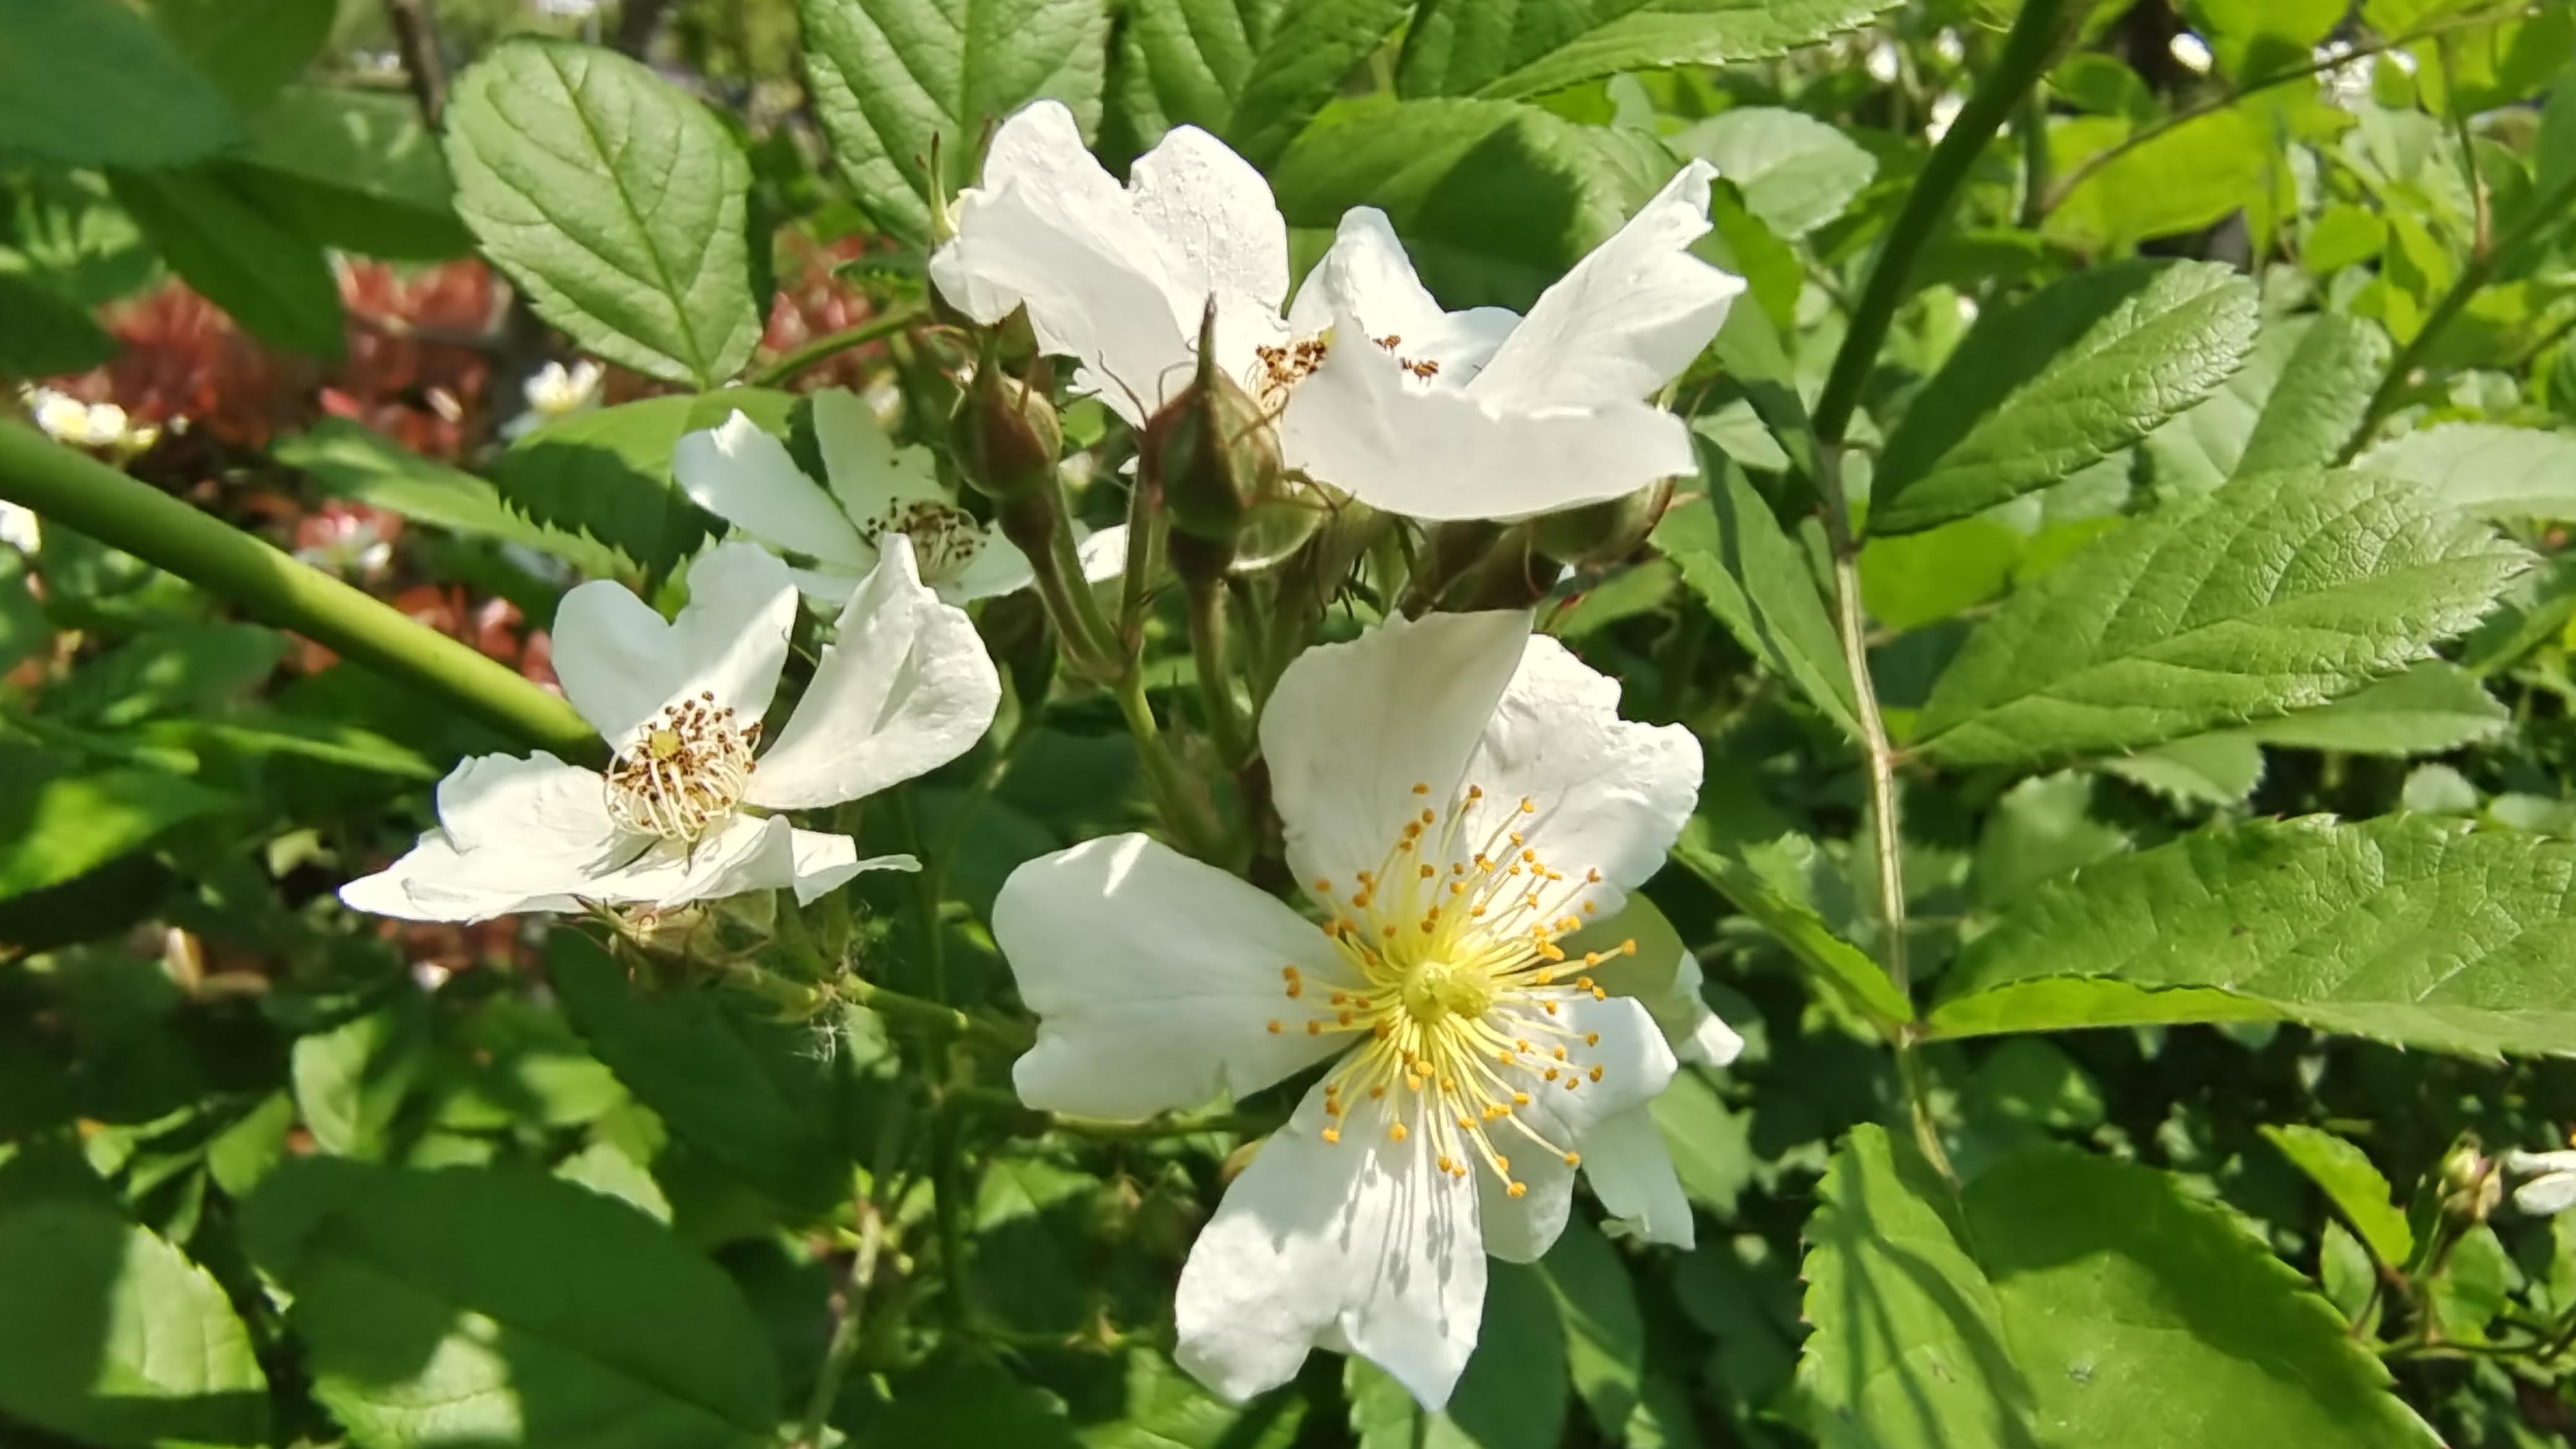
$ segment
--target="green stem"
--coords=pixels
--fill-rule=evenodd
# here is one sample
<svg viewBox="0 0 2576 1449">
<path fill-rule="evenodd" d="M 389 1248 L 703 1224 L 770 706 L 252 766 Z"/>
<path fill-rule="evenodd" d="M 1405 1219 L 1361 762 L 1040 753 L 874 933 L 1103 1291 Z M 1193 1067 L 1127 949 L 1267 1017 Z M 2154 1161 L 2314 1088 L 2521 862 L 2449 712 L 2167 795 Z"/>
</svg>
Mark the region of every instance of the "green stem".
<svg viewBox="0 0 2576 1449">
<path fill-rule="evenodd" d="M 837 988 L 842 996 L 879 1014 L 891 1023 L 919 1028 L 929 1033 L 954 1037 L 1013 1057 L 1027 1050 L 1034 1040 L 1031 1033 L 941 1003 L 883 987 L 851 974 L 843 978 Z"/>
<path fill-rule="evenodd" d="M 2052 161 L 2046 124 L 2047 104 L 2042 90 L 2034 85 L 2023 99 L 2016 122 L 2023 151 L 2024 182 L 2018 225 L 2027 230 L 2037 230 L 2044 219 L 2043 206 L 2051 188 Z"/>
<path fill-rule="evenodd" d="M 1196 576 L 1187 583 L 1189 626 L 1193 659 L 1212 738 L 1226 767 L 1238 768 L 1250 755 L 1249 734 L 1236 696 L 1226 615 L 1227 601 L 1223 579 Z"/>
<path fill-rule="evenodd" d="M 1119 658 L 1130 663 L 1140 656 L 1145 617 L 1152 598 L 1152 585 L 1162 553 L 1166 520 L 1140 477 L 1129 495 L 1127 551 L 1121 582 L 1121 602 L 1118 634 Z"/>
<path fill-rule="evenodd" d="M 1158 811 L 1184 851 L 1205 861 L 1218 858 L 1221 834 L 1194 803 L 1191 786 L 1163 738 L 1138 671 L 1130 670 L 1111 689 L 1136 745 Z"/>
<path fill-rule="evenodd" d="M 888 337 L 913 325 L 924 315 L 920 308 L 907 307 L 884 312 L 849 328 L 817 337 L 773 360 L 751 376 L 749 385 L 766 388 L 779 387 L 807 370 L 845 352 Z"/>
<path fill-rule="evenodd" d="M 941 876 L 926 868 L 912 873 L 912 912 L 929 968 L 931 998 L 944 1003 L 949 999 L 945 955 L 945 944 L 939 907 Z M 913 787 L 909 783 L 889 792 L 893 814 L 908 851 L 918 859 L 925 851 L 925 844 L 913 798 Z"/>
<path fill-rule="evenodd" d="M 429 692 L 523 743 L 582 763 L 603 759 L 606 751 L 598 735 L 567 702 L 457 640 L 432 630 L 352 587 L 297 562 L 287 554 L 127 475 L 13 422 L 0 422 L 0 497 L 27 507 L 44 518 L 134 555 L 236 603 L 254 618 L 303 635 L 358 663 Z"/>
<path fill-rule="evenodd" d="M 2576 202 L 2576 174 L 2572 174 L 2547 193 L 2535 199 L 2520 220 L 2495 239 L 2494 245 L 2471 257 L 2452 286 L 2437 301 L 2414 336 L 2399 350 L 2366 407 L 2364 419 L 2339 455 L 2347 463 L 2362 450 L 2404 393 L 2413 375 L 2440 336 L 2505 264 Z"/>
<path fill-rule="evenodd" d="M 796 1449 L 822 1449 L 828 1417 L 838 1399 L 842 1384 L 856 1356 L 865 1298 L 871 1286 L 882 1243 L 882 1222 L 874 1203 L 863 1193 L 854 1202 L 858 1221 L 858 1241 L 850 1270 L 836 1306 L 836 1317 L 820 1375 L 808 1400 L 801 1429 L 793 1443 Z"/>
<path fill-rule="evenodd" d="M 1933 151 L 1873 264 L 1814 414 L 1815 435 L 1828 445 L 1841 443 L 1898 308 L 1906 296 L 1918 254 L 1944 222 L 1959 186 L 2002 123 L 2045 69 L 2062 33 L 2067 0 L 2026 0 L 2007 38 L 2001 56 Z"/>
</svg>

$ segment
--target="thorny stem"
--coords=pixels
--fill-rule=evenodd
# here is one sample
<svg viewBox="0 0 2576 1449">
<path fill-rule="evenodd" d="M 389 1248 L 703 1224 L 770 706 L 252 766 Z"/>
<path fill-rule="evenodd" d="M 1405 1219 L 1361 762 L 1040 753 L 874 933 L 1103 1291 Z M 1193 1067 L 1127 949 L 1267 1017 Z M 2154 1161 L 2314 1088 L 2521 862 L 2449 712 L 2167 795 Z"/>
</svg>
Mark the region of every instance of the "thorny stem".
<svg viewBox="0 0 2576 1449">
<path fill-rule="evenodd" d="M 2134 132 L 2116 144 L 2074 165 L 2050 188 L 2040 211 L 2042 216 L 2053 212 L 2086 180 L 2121 157 L 2182 126 L 2228 108 L 2252 94 L 2318 76 L 2348 63 L 2460 31 L 2495 25 L 2537 13 L 2539 6 L 2526 4 L 2470 15 L 2449 17 L 2396 36 L 2383 37 L 2339 47 L 2332 54 L 2309 63 L 2253 78 L 2219 95 L 2178 110 Z"/>
<path fill-rule="evenodd" d="M 355 588 L 308 567 L 265 542 L 86 455 L 53 443 L 26 426 L 0 421 L 0 497 L 24 505 L 42 517 L 129 553 L 235 602 L 254 618 L 303 635 L 390 678 L 413 685 L 526 744 L 584 763 L 602 758 L 605 749 L 597 734 L 568 703 L 459 641 L 424 626 Z"/>
<path fill-rule="evenodd" d="M 770 388 L 781 386 L 809 369 L 843 353 L 901 332 L 922 318 L 921 308 L 907 307 L 882 312 L 854 326 L 813 339 L 771 361 L 748 379 L 751 386 Z"/>
<path fill-rule="evenodd" d="M 1924 247 L 1943 224 L 1957 190 L 2005 119 L 2043 72 L 2060 39 L 2068 0 L 2028 0 L 2017 18 L 1996 63 L 1935 148 L 1876 257 L 1814 413 L 1815 435 L 1827 447 L 1842 442 L 1897 310 L 1907 294 L 1914 263 Z"/>
</svg>

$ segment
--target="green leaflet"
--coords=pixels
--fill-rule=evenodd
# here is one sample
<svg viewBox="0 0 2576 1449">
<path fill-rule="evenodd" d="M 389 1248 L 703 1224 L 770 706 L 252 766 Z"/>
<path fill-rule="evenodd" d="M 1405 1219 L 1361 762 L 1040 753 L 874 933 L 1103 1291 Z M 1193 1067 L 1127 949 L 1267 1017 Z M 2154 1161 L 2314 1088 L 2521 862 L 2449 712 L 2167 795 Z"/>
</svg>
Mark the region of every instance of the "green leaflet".
<svg viewBox="0 0 2576 1449">
<path fill-rule="evenodd" d="M 116 354 L 117 344 L 81 307 L 30 277 L 0 272 L 0 377 L 37 377 L 80 372 L 103 364 Z"/>
<path fill-rule="evenodd" d="M 1392 1376 L 1358 1356 L 1347 1360 L 1343 1376 L 1352 1432 L 1360 1449 L 1553 1449 L 1562 1442 L 1569 1406 L 1567 1349 L 1551 1292 L 1537 1267 L 1495 1260 L 1487 1264 L 1488 1286 L 1479 1341 L 1444 1413 L 1425 1413 Z"/>
<path fill-rule="evenodd" d="M 1629 1421 L 1640 1408 L 1644 1367 L 1646 1329 L 1626 1263 L 1611 1242 L 1579 1214 L 1568 1220 L 1564 1231 L 1537 1266 L 1555 1300 L 1565 1333 L 1570 1377 L 1604 1442 L 1624 1442 Z"/>
<path fill-rule="evenodd" d="M 135 8 L 118 0 L 0 0 L 0 152 L 13 151 L 72 166 L 166 167 L 180 165 L 221 150 L 239 139 L 239 125 L 221 93 Z"/>
<path fill-rule="evenodd" d="M 1978 512 L 2061 479 L 2133 441 L 2207 394 L 2243 362 L 2255 340 L 2258 300 L 2251 282 L 2218 264 L 2131 262 L 2077 274 L 1980 323 L 1910 406 L 1890 439 L 1874 479 L 1869 528 L 1876 535 L 1915 532 Z"/>
<path fill-rule="evenodd" d="M 1955 1200 L 1910 1147 L 1863 1125 L 1834 1157 L 1808 1237 L 1806 1317 L 1815 1325 L 1799 1376 L 1817 1408 L 1813 1425 L 1826 1449 L 1941 1449 L 1969 1445 L 2022 1449 L 2270 1449 L 2295 1443 L 2355 1449 L 2433 1449 L 2434 1434 L 2387 1390 L 2388 1376 L 2301 1276 L 2215 1209 L 2187 1198 L 2168 1174 L 2050 1147 L 2018 1154 L 1976 1177 Z"/>
<path fill-rule="evenodd" d="M 2405 1214 L 2392 1203 L 2390 1184 L 2359 1147 L 2324 1130 L 2298 1123 L 2285 1126 L 2264 1125 L 2262 1134 L 2321 1189 L 2338 1214 L 2353 1227 L 2379 1262 L 2393 1269 L 2403 1269 L 2412 1257 L 2415 1241 Z"/>
<path fill-rule="evenodd" d="M 305 433 L 276 441 L 271 450 L 279 462 L 307 473 L 326 493 L 393 511 L 407 519 L 465 535 L 518 544 L 559 557 L 592 576 L 616 575 L 622 568 L 615 552 L 590 540 L 533 523 L 511 509 L 491 482 L 412 452 L 356 422 L 326 416 Z"/>
<path fill-rule="evenodd" d="M 114 195 L 175 272 L 254 335 L 281 347 L 325 357 L 339 357 L 344 345 L 338 285 L 320 244 L 283 224 L 231 166 L 205 166 L 174 172 L 117 171 L 109 175 Z"/>
<path fill-rule="evenodd" d="M 1138 0 L 1126 8 L 1109 70 L 1107 111 L 1102 121 L 1105 150 L 1142 152 L 1174 125 L 1195 124 L 1216 134 L 1256 165 L 1274 160 L 1411 8 L 1400 0 Z"/>
<path fill-rule="evenodd" d="M 601 48 L 520 37 L 496 47 L 458 79 L 448 118 L 448 161 L 455 175 L 457 208 L 488 256 L 526 290 L 536 311 L 593 354 L 669 381 L 712 388 L 738 372 L 761 334 L 745 234 L 750 168 L 732 134 L 703 106 L 637 62 Z"/>
<path fill-rule="evenodd" d="M 2443 423 L 2378 445 L 2355 462 L 2356 469 L 2387 474 L 2419 485 L 2443 505 L 2477 516 L 2502 520 L 2576 517 L 2576 434 L 2479 423 Z"/>
<path fill-rule="evenodd" d="M 2388 756 L 2441 753 L 2500 736 L 2510 726 L 2510 712 L 2489 694 L 2477 676 L 2442 660 L 2431 660 L 2326 705 L 2247 727 L 2246 733 L 2265 745 Z"/>
<path fill-rule="evenodd" d="M 2331 466 L 2361 422 L 2370 396 L 2389 362 L 2390 345 L 2384 332 L 2340 313 L 2267 321 L 2245 365 L 2197 404 L 2172 417 L 2140 441 L 2159 487 L 2191 493 L 2208 493 L 2234 476 L 2288 468 Z"/>
<path fill-rule="evenodd" d="M 2468 630 L 2529 557 L 2486 527 L 2449 514 L 2411 485 L 2363 474 L 2294 472 L 2242 478 L 2203 500 L 2173 505 L 2103 537 L 2015 596 L 1977 630 L 1936 683 L 1910 747 L 1951 765 L 2018 764 L 2131 749 L 2315 706 L 2425 657 L 2434 643 Z"/>
<path fill-rule="evenodd" d="M 308 67 L 327 42 L 338 8 L 334 0 L 155 0 L 150 12 L 157 26 L 234 105 L 247 112 L 257 109 Z"/>
<path fill-rule="evenodd" d="M 173 827 L 231 807 L 235 799 L 181 775 L 139 766 L 99 768 L 94 761 L 16 743 L 0 744 L 0 901 L 64 882 L 145 846 Z"/>
<path fill-rule="evenodd" d="M 109 1201 L 49 1195 L 0 1207 L 0 1412 L 86 1444 L 141 1449 L 164 1445 L 251 1446 L 270 1442 L 268 1385 L 246 1329 L 215 1279 L 162 1238 L 126 1220 Z"/>
<path fill-rule="evenodd" d="M 1496 5 L 1475 0 L 1429 0 L 1413 23 L 1397 77 L 1406 96 L 1526 97 L 1604 75 L 1684 65 L 1715 65 L 1773 57 L 1860 25 L 1893 6 L 1894 0 L 1569 0 L 1529 0 L 1528 4 Z"/>
<path fill-rule="evenodd" d="M 247 1240 L 253 1261 L 291 1295 L 290 1313 L 316 1397 L 365 1449 L 470 1441 L 567 1444 L 599 1442 L 734 1449 L 773 1443 L 780 1402 L 771 1345 L 731 1279 L 644 1214 L 622 1202 L 530 1170 L 398 1170 L 310 1157 L 285 1163 L 264 1178 L 248 1207 Z"/>
<path fill-rule="evenodd" d="M 1653 545 L 1680 568 L 1684 580 L 1753 657 L 1773 673 L 1795 684 L 1806 699 L 1849 738 L 1859 739 L 1856 694 L 1833 624 L 1803 549 L 1786 535 L 1744 473 L 1703 449 L 1703 476 L 1711 480 L 1710 496 L 1675 505 L 1655 528 Z"/>
<path fill-rule="evenodd" d="M 437 260 L 465 254 L 472 242 L 456 213 L 453 183 L 436 138 L 420 121 L 417 107 L 405 96 L 291 85 L 249 120 L 251 144 L 229 173 L 251 192 L 278 207 L 303 235 L 333 247 L 383 258 Z"/>
<path fill-rule="evenodd" d="M 2576 877 L 2576 845 L 2532 835 L 2472 831 L 2464 821 L 2402 814 L 2353 825 L 2316 817 L 2205 831 L 2157 848 L 2095 865 L 2036 891 L 1963 950 L 1929 1022 L 1935 1035 L 1960 1036 L 2126 1024 L 2273 1018 L 2410 1046 L 2481 1055 L 2564 1052 L 2576 1037 L 2576 940 L 2563 927 Z"/>
<path fill-rule="evenodd" d="M 835 163 L 869 214 L 893 235 L 920 246 L 931 241 L 931 196 L 952 196 L 973 178 L 985 129 L 1034 99 L 1051 98 L 1070 105 L 1088 136 L 1100 119 L 1109 8 L 1093 0 L 800 0 L 806 74 L 817 118 L 831 142 Z M 935 156 L 941 174 L 934 180 L 928 165 Z"/>
<path fill-rule="evenodd" d="M 793 399 L 786 394 L 739 386 L 699 396 L 660 396 L 563 418 L 531 432 L 497 460 L 492 470 L 501 495 L 553 538 L 575 530 L 627 557 L 653 576 L 666 573 L 724 526 L 680 491 L 672 471 L 676 445 L 686 433 L 718 427 L 737 409 L 772 432 L 784 432 Z"/>
<path fill-rule="evenodd" d="M 1747 210 L 1782 237 L 1801 237 L 1837 217 L 1876 175 L 1877 159 L 1833 127 L 1795 110 L 1741 105 L 1689 126 L 1670 139 L 1677 150 L 1715 163 L 1721 176 L 1741 190 Z"/>
</svg>

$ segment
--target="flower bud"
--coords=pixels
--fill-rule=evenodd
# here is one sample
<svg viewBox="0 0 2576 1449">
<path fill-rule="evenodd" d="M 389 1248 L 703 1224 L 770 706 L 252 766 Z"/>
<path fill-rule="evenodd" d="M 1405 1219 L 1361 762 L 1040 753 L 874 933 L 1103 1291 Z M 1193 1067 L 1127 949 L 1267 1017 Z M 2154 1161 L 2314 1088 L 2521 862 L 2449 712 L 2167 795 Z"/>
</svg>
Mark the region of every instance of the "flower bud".
<svg viewBox="0 0 2576 1449">
<path fill-rule="evenodd" d="M 1642 546 L 1670 505 L 1674 489 L 1672 479 L 1662 479 L 1630 494 L 1548 515 L 1536 521 L 1535 539 L 1538 552 L 1559 562 L 1586 568 L 1606 568 L 1624 561 Z"/>
<path fill-rule="evenodd" d="M 990 498 L 1006 500 L 1027 496 L 1053 477 L 1062 449 L 1062 430 L 1055 409 L 1037 383 L 1010 380 L 989 358 L 977 370 L 951 421 L 951 447 L 965 481 Z"/>
<path fill-rule="evenodd" d="M 1275 430 L 1255 399 L 1215 364 L 1215 306 L 1212 298 L 1203 316 L 1196 374 L 1190 384 L 1148 420 L 1140 445 L 1140 480 L 1165 507 L 1176 533 L 1231 546 L 1248 510 L 1277 494 L 1282 466 Z"/>
<path fill-rule="evenodd" d="M 2441 1162 L 2440 1181 L 2443 1191 L 2442 1212 L 2455 1221 L 2472 1224 L 2485 1222 L 2502 1197 L 2503 1186 L 2497 1163 L 2480 1152 L 2475 1141 L 2463 1141 Z"/>
</svg>

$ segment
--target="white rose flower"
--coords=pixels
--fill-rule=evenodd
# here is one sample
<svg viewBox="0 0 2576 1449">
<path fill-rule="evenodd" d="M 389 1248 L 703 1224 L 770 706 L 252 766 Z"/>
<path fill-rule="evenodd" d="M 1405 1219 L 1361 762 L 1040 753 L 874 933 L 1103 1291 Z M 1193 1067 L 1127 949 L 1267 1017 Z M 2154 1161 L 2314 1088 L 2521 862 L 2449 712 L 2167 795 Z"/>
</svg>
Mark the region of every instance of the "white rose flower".
<svg viewBox="0 0 2576 1449">
<path fill-rule="evenodd" d="M 1017 112 L 997 131 L 980 185 L 958 196 L 955 236 L 932 257 L 930 275 L 948 301 L 988 325 L 1024 306 L 1040 347 L 1081 362 L 1074 383 L 1138 425 L 1190 379 L 1203 309 L 1215 299 L 1220 364 L 1279 418 L 1284 462 L 1373 506 L 1428 519 L 1519 518 L 1615 497 L 1696 467 L 1684 423 L 1644 400 L 1684 370 L 1714 335 L 1744 281 L 1689 256 L 1687 247 L 1708 231 L 1710 165 L 1692 161 L 1622 229 L 1541 296 L 1525 319 L 1496 306 L 1447 313 L 1420 283 L 1386 215 L 1365 206 L 1344 216 L 1334 244 L 1289 305 L 1286 226 L 1260 173 L 1205 131 L 1179 126 L 1137 162 L 1123 189 L 1084 148 L 1069 110 L 1049 100 Z"/>
<path fill-rule="evenodd" d="M 1624 892 L 1657 870 L 1697 797 L 1701 752 L 1687 729 L 1621 722 L 1617 687 L 1514 611 L 1391 621 L 1355 642 L 1309 650 L 1287 669 L 1260 726 L 1290 861 L 1324 925 L 1233 876 L 1135 834 L 1098 840 L 1023 865 L 1004 885 L 992 924 L 1040 1032 L 1014 1071 L 1019 1094 L 1034 1109 L 1126 1118 L 1252 1092 L 1326 1059 L 1339 1059 L 1230 1188 L 1185 1266 L 1178 1294 L 1179 1361 L 1218 1392 L 1239 1399 L 1287 1381 L 1314 1345 L 1356 1352 L 1386 1367 L 1425 1405 L 1444 1404 L 1478 1337 L 1488 1255 L 1534 1261 L 1563 1228 L 1578 1167 L 1610 1207 L 1664 1241 L 1688 1241 L 1690 1218 L 1645 1105 L 1672 1078 L 1676 1059 L 1645 1005 L 1603 992 L 1586 972 L 1606 956 L 1570 954 L 1558 940 L 1619 910 Z"/>
<path fill-rule="evenodd" d="M 514 441 L 541 427 L 595 407 L 600 398 L 605 375 L 603 364 L 583 357 L 569 369 L 559 361 L 550 361 L 521 383 L 526 410 L 503 426 L 501 436 Z"/>
<path fill-rule="evenodd" d="M 814 393 L 811 413 L 829 487 L 818 485 L 800 470 L 786 447 L 737 410 L 722 426 L 684 436 L 675 454 L 675 476 L 689 497 L 754 539 L 813 558 L 820 567 L 795 571 L 799 587 L 829 604 L 845 598 L 854 578 L 875 567 L 882 538 L 899 534 L 912 540 L 923 580 L 948 602 L 957 603 L 1018 591 L 1035 577 L 1024 553 L 961 506 L 922 449 L 897 449 L 866 401 L 843 389 Z M 1084 574 L 1094 582 L 1115 576 L 1125 568 L 1126 529 L 1121 525 L 1088 535 L 1077 528 Z"/>
<path fill-rule="evenodd" d="M 386 871 L 347 884 L 340 895 L 352 908 L 406 919 L 468 921 L 523 911 L 573 911 L 588 902 L 668 906 L 787 886 L 808 902 L 866 869 L 917 869 L 909 856 L 859 859 L 850 837 L 795 828 L 782 816 L 753 813 L 820 807 L 857 799 L 928 771 L 966 752 L 991 724 L 1000 682 L 968 619 L 921 584 L 908 543 L 888 538 L 881 562 L 849 599 L 806 692 L 773 747 L 760 752 L 761 721 L 784 669 L 797 595 L 784 564 L 753 544 L 719 545 L 689 571 L 690 601 L 670 623 L 619 584 L 594 580 L 566 594 L 553 625 L 554 666 L 571 702 L 616 750 L 605 775 L 542 754 L 468 759 L 437 790 L 438 825 Z"/>
<path fill-rule="evenodd" d="M 2536 1216 L 2551 1216 L 2576 1205 L 2576 1149 L 2533 1153 L 2515 1150 L 2503 1154 L 2502 1165 L 2507 1174 L 2525 1179 L 2513 1191 L 2513 1201 L 2520 1211 Z"/>
</svg>

